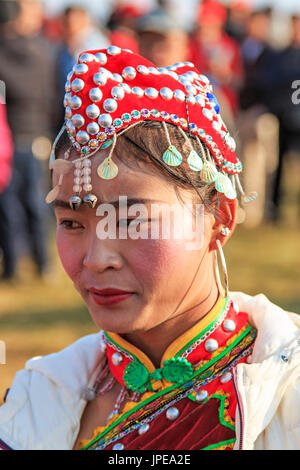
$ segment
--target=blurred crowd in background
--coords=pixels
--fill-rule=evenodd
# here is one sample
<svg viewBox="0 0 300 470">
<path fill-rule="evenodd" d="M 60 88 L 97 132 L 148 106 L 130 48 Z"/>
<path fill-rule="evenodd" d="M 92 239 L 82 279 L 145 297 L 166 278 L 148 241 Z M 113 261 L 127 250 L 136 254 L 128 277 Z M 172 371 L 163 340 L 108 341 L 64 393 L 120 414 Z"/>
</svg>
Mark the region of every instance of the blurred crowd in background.
<svg viewBox="0 0 300 470">
<path fill-rule="evenodd" d="M 252 205 L 247 214 L 247 225 L 254 227 L 267 221 L 275 223 L 281 220 L 282 188 L 282 176 L 285 159 L 291 154 L 300 162 L 300 95 L 297 91 L 300 86 L 300 14 L 295 12 L 286 19 L 285 30 L 281 21 L 275 25 L 273 7 L 254 8 L 248 0 L 231 0 L 226 2 L 211 0 L 195 2 L 193 23 L 183 26 L 178 19 L 181 13 L 171 0 L 158 0 L 147 9 L 147 1 L 137 2 L 106 0 L 110 5 L 110 14 L 105 23 L 90 13 L 86 6 L 87 2 L 67 6 L 55 17 L 46 16 L 41 0 L 0 0 L 0 126 L 0 266 L 3 280 L 15 278 L 19 255 L 24 242 L 29 249 L 39 274 L 43 275 L 49 262 L 49 226 L 53 223 L 43 199 L 49 188 L 47 163 L 53 139 L 62 125 L 64 110 L 62 106 L 66 76 L 76 61 L 79 53 L 84 50 L 105 48 L 111 44 L 140 53 L 160 68 L 178 62 L 190 61 L 210 79 L 221 107 L 222 117 L 237 142 L 237 152 L 244 165 L 244 185 L 247 191 L 256 190 L 260 196 Z M 185 9 L 185 3 L 181 1 L 181 9 Z"/>
</svg>

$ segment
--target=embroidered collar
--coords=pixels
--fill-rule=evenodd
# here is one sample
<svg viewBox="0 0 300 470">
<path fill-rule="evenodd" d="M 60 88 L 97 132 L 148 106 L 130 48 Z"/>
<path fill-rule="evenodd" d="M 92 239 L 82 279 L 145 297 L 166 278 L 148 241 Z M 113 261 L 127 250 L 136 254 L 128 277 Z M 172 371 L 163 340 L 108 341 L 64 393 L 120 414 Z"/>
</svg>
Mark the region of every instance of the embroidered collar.
<svg viewBox="0 0 300 470">
<path fill-rule="evenodd" d="M 219 355 L 229 340 L 245 325 L 245 315 L 240 316 L 237 304 L 228 298 L 224 299 L 220 296 L 215 305 L 207 315 L 191 328 L 185 332 L 169 345 L 162 357 L 160 366 L 157 370 L 146 354 L 119 335 L 111 332 L 103 332 L 102 343 L 102 348 L 105 348 L 109 367 L 111 372 L 118 382 L 130 389 L 140 393 L 158 390 L 173 383 L 181 384 L 188 381 L 199 368 L 206 362 Z"/>
</svg>

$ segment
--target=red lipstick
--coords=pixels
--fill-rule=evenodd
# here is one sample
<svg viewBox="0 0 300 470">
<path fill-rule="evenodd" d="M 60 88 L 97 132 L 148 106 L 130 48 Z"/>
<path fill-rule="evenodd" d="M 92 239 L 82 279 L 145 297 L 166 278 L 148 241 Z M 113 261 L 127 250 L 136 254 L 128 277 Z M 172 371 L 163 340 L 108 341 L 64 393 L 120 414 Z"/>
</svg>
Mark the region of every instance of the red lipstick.
<svg viewBox="0 0 300 470">
<path fill-rule="evenodd" d="M 133 292 L 126 291 L 114 288 L 110 288 L 98 289 L 92 287 L 88 289 L 94 302 L 98 305 L 107 306 L 119 303 L 133 295 Z"/>
</svg>

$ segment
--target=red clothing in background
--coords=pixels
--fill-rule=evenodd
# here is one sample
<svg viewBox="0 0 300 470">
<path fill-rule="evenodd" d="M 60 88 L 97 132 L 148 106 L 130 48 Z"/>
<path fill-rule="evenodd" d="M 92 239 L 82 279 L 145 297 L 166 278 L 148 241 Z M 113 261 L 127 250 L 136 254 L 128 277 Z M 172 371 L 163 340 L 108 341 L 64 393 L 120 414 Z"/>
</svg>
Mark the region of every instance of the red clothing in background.
<svg viewBox="0 0 300 470">
<path fill-rule="evenodd" d="M 5 105 L 0 102 L 0 195 L 7 186 L 9 182 L 11 177 L 12 163 L 13 147 L 11 133 L 7 122 Z"/>
</svg>

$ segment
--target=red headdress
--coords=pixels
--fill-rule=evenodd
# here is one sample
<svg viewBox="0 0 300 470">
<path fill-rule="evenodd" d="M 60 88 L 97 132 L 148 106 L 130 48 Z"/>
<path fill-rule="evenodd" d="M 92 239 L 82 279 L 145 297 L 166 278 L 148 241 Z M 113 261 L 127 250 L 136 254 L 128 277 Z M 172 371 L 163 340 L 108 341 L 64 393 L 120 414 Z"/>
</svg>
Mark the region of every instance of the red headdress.
<svg viewBox="0 0 300 470">
<path fill-rule="evenodd" d="M 60 134 L 66 129 L 73 147 L 78 151 L 78 160 L 73 161 L 76 169 L 74 189 L 79 203 L 81 188 L 90 196 L 91 186 L 87 169 L 90 165 L 89 157 L 98 151 L 111 145 L 111 152 L 98 169 L 98 173 L 101 178 L 110 179 L 116 176 L 118 169 L 112 159 L 112 153 L 118 135 L 141 121 L 152 120 L 175 125 L 194 136 L 208 147 L 214 160 L 201 158 L 193 148 L 187 163 L 193 170 L 202 172 L 203 179 L 208 182 L 215 182 L 216 189 L 232 199 L 236 197 L 234 177 L 242 171 L 242 166 L 235 153 L 235 143 L 221 117 L 218 103 L 208 78 L 200 73 L 191 62 L 182 62 L 163 68 L 158 68 L 145 58 L 116 46 L 111 46 L 106 49 L 83 52 L 67 78 L 64 103 L 65 109 L 65 125 Z M 172 166 L 180 165 L 183 156 L 171 143 L 164 123 L 169 145 L 163 157 L 164 161 Z M 69 162 L 55 159 L 55 144 L 49 164 L 61 174 L 66 173 Z M 47 202 L 52 202 L 57 190 L 48 195 Z M 231 179 L 227 175 L 234 175 Z"/>
</svg>

